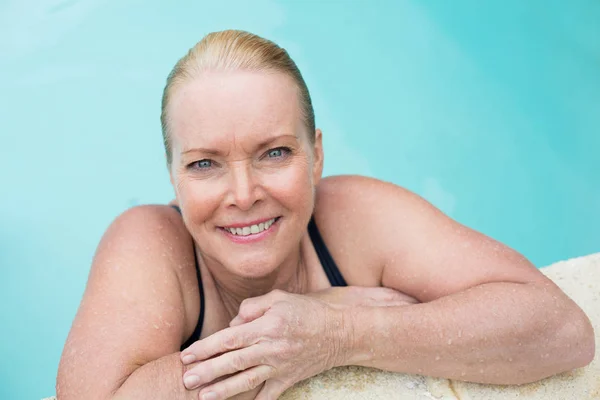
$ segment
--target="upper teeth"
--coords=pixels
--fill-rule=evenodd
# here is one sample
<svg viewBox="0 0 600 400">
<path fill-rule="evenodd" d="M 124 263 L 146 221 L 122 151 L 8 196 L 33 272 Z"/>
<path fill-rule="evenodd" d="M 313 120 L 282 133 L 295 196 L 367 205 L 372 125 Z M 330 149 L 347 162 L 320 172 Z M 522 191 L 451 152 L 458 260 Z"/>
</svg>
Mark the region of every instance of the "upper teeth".
<svg viewBox="0 0 600 400">
<path fill-rule="evenodd" d="M 270 220 L 263 223 L 253 225 L 240 228 L 223 228 L 232 234 L 237 235 L 247 236 L 247 235 L 259 233 L 267 229 L 274 223 L 276 218 Z"/>
</svg>

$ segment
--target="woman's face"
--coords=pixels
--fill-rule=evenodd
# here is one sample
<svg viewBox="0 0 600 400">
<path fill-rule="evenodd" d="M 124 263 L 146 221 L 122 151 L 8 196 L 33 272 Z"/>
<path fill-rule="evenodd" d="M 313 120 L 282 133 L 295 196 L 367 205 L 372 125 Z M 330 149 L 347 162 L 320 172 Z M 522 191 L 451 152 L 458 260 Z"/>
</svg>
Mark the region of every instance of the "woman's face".
<svg viewBox="0 0 600 400">
<path fill-rule="evenodd" d="M 310 142 L 302 119 L 297 87 L 290 78 L 280 73 L 248 72 L 208 72 L 176 89 L 168 106 L 173 157 L 171 180 L 188 229 L 198 244 L 206 261 L 216 261 L 232 273 L 246 277 L 260 277 L 270 273 L 297 250 L 313 210 L 315 187 L 322 174 L 322 158 L 321 133 L 317 129 L 314 147 Z"/>
</svg>

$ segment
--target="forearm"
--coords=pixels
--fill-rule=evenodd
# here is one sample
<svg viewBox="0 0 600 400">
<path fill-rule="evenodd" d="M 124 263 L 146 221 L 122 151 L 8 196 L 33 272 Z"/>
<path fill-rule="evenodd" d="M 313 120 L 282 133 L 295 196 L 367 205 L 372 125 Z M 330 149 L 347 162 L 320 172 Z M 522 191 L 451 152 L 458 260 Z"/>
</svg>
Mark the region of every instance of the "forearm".
<svg viewBox="0 0 600 400">
<path fill-rule="evenodd" d="M 199 389 L 193 390 L 187 390 L 183 384 L 183 376 L 185 369 L 180 360 L 179 351 L 150 362 L 136 369 L 124 382 L 116 392 L 111 400 L 135 400 L 139 399 L 150 400 L 161 400 L 165 399 L 180 400 L 198 400 L 198 395 Z"/>
<path fill-rule="evenodd" d="M 427 303 L 397 307 L 370 307 L 353 309 L 345 318 L 351 322 L 353 338 L 344 363 L 348 365 L 361 365 L 387 370 L 484 383 L 515 384 L 534 381 L 556 373 L 585 365 L 593 356 L 593 332 L 588 319 L 576 305 L 553 286 L 542 287 L 529 284 L 489 283 Z"/>
<path fill-rule="evenodd" d="M 193 390 L 186 389 L 183 383 L 183 376 L 186 371 L 196 365 L 196 363 L 184 366 L 180 360 L 180 353 L 177 352 L 163 357 L 148 363 L 138 368 L 129 376 L 112 397 L 111 400 L 199 400 L 199 393 L 203 386 Z M 253 391 L 240 394 L 233 399 L 237 400 L 249 400 L 254 399 L 260 387 Z"/>
</svg>

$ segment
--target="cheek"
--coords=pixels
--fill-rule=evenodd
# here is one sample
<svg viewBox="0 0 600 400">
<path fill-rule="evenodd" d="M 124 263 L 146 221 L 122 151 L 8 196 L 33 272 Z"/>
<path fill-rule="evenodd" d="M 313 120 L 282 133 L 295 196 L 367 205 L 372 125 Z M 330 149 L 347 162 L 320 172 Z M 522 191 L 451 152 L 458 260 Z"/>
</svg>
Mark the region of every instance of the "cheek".
<svg viewBox="0 0 600 400">
<path fill-rule="evenodd" d="M 268 185 L 272 188 L 273 196 L 281 203 L 287 206 L 286 208 L 292 208 L 297 210 L 299 208 L 309 208 L 308 212 L 312 212 L 313 195 L 314 191 L 312 183 L 312 177 L 309 164 L 305 162 L 301 162 L 296 165 L 270 177 L 271 184 Z"/>
<path fill-rule="evenodd" d="M 263 187 L 266 193 L 266 201 L 271 208 L 273 200 L 285 208 L 304 214 L 311 215 L 314 202 L 314 188 L 310 160 L 302 159 L 296 159 L 289 167 L 268 171 L 256 171 L 255 182 Z M 199 229 L 194 225 L 199 225 L 216 214 L 222 205 L 228 191 L 229 180 L 225 177 L 212 180 L 196 180 L 182 177 L 177 188 L 179 205 L 185 210 L 188 217 L 189 228 Z"/>
<path fill-rule="evenodd" d="M 188 223 L 192 226 L 209 218 L 219 207 L 222 197 L 222 188 L 209 182 L 202 182 L 194 180 L 184 180 L 179 187 L 178 192 L 179 202 L 182 208 L 184 208 L 189 219 Z"/>
</svg>

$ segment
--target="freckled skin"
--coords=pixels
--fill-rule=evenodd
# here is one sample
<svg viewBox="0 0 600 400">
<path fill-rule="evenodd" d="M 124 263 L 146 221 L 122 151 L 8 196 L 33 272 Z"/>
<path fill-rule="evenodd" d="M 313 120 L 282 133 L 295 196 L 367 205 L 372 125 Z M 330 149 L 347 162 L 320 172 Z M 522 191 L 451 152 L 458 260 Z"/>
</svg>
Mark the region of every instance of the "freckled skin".
<svg viewBox="0 0 600 400">
<path fill-rule="evenodd" d="M 270 289 L 278 278 L 273 273 L 298 268 L 300 249 L 298 245 L 303 237 L 314 206 L 314 192 L 322 171 L 320 139 L 315 149 L 310 143 L 300 115 L 297 90 L 289 78 L 283 75 L 245 72 L 230 73 L 208 73 L 188 83 L 173 95 L 169 109 L 171 124 L 173 156 L 171 180 L 176 191 L 177 200 L 183 211 L 186 226 L 198 245 L 203 261 L 222 289 L 245 298 L 243 287 L 252 286 L 254 291 L 260 291 L 260 286 Z M 242 247 L 226 239 L 216 227 L 271 217 L 281 217 L 277 234 L 260 243 Z M 278 159 L 268 157 L 268 150 L 286 146 L 291 151 Z M 188 164 L 209 159 L 212 166 L 205 171 L 190 168 Z M 216 155 L 200 151 L 185 152 L 199 148 L 218 150 L 222 154 Z M 269 138 L 278 138 L 266 147 L 256 146 Z M 244 279 L 252 279 L 252 285 L 248 284 Z"/>
<path fill-rule="evenodd" d="M 337 365 L 364 365 L 386 370 L 489 383 L 523 383 L 589 363 L 594 354 L 593 330 L 581 310 L 517 252 L 448 218 L 423 199 L 397 185 L 358 176 L 321 177 L 323 165 L 322 133 L 317 129 L 314 145 L 310 143 L 300 116 L 296 88 L 287 77 L 276 74 L 238 72 L 204 74 L 176 89 L 169 107 L 173 159 L 170 176 L 183 217 L 167 206 L 139 206 L 127 211 L 112 223 L 98 246 L 83 299 L 67 341 L 59 367 L 57 391 L 60 400 L 87 398 L 162 398 L 197 399 L 201 389 L 186 390 L 182 376 L 195 370 L 201 378 L 210 372 L 206 361 L 183 366 L 179 348 L 193 332 L 200 311 L 193 247 L 197 246 L 207 309 L 200 343 L 225 332 L 244 301 L 282 288 L 269 311 L 276 316 L 266 325 L 251 325 L 251 321 L 237 321 L 241 340 L 264 330 L 282 351 L 270 359 L 280 362 L 273 368 L 287 373 L 274 379 L 279 391 L 319 370 L 313 366 L 318 358 L 327 369 Z M 343 277 L 351 287 L 331 289 L 305 229 L 312 214 Z M 231 242 L 218 227 L 280 216 L 272 235 L 249 245 Z M 252 399 L 259 388 L 236 398 Z M 258 145 L 275 137 L 269 145 Z M 269 352 L 276 346 L 263 346 Z"/>
</svg>

